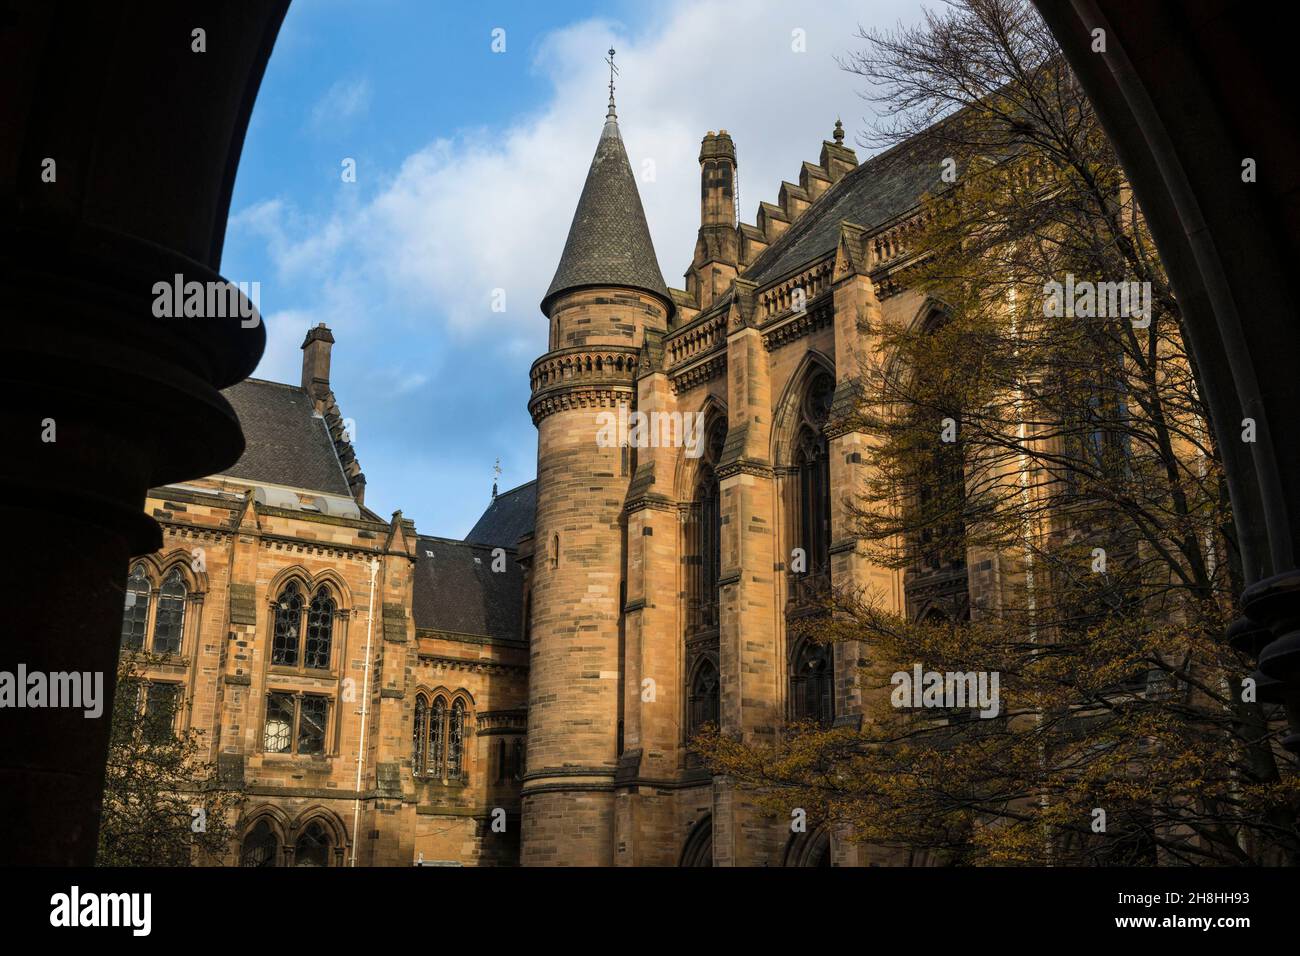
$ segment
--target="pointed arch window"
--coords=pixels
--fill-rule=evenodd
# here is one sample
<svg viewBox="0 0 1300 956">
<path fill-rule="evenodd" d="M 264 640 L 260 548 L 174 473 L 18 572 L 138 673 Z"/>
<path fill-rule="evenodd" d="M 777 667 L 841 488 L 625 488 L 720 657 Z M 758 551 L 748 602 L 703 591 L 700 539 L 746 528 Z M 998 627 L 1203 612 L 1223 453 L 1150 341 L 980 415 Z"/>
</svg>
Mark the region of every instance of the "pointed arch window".
<svg viewBox="0 0 1300 956">
<path fill-rule="evenodd" d="M 272 651 L 272 663 L 287 666 L 297 666 L 298 659 L 302 611 L 302 594 L 297 581 L 289 581 L 282 590 L 276 602 L 274 616 L 274 629 Z"/>
<path fill-rule="evenodd" d="M 811 721 L 825 725 L 833 721 L 833 659 L 829 645 L 806 640 L 797 647 L 790 670 L 790 714 L 793 721 Z"/>
<path fill-rule="evenodd" d="M 694 737 L 707 725 L 719 725 L 719 676 L 717 667 L 710 658 L 704 657 L 696 668 L 691 684 L 689 699 L 689 736 Z"/>
<path fill-rule="evenodd" d="M 459 778 L 462 774 L 465 722 L 465 706 L 463 700 L 457 699 L 451 708 L 449 724 L 448 740 L 447 777 Z"/>
<path fill-rule="evenodd" d="M 127 580 L 121 639 L 122 649 L 136 651 L 143 649 L 147 625 L 151 592 L 149 579 L 143 564 L 136 564 Z"/>
<path fill-rule="evenodd" d="M 688 594 L 687 637 L 716 630 L 718 623 L 718 584 L 721 574 L 721 492 L 716 470 L 720 462 L 727 434 L 727 422 L 719 417 L 709 428 L 688 518 L 687 533 Z"/>
<path fill-rule="evenodd" d="M 465 777 L 465 740 L 468 728 L 468 704 L 462 696 L 449 703 L 441 693 L 430 700 L 423 694 L 417 695 L 413 733 L 413 771 L 417 776 L 442 780 L 463 781 Z"/>
<path fill-rule="evenodd" d="M 299 867 L 325 867 L 329 866 L 332 841 L 324 826 L 319 821 L 313 821 L 303 830 L 295 844 L 294 853 L 294 866 Z"/>
<path fill-rule="evenodd" d="M 179 568 L 173 568 L 164 581 L 160 589 L 155 618 L 152 645 L 153 652 L 159 654 L 175 654 L 181 651 L 187 588 Z"/>
<path fill-rule="evenodd" d="M 271 664 L 313 670 L 328 670 L 331 665 L 333 629 L 338 614 L 337 603 L 327 585 L 319 585 L 308 602 L 299 581 L 291 580 L 282 589 L 273 609 L 274 615 Z"/>
<path fill-rule="evenodd" d="M 258 821 L 245 837 L 241 848 L 240 867 L 274 867 L 279 863 L 280 847 L 279 840 L 267 820 L 263 819 Z"/>
<path fill-rule="evenodd" d="M 798 557 L 791 556 L 790 599 L 795 605 L 811 601 L 829 586 L 831 536 L 829 444 L 824 430 L 834 396 L 834 381 L 827 372 L 818 372 L 809 383 L 800 407 L 800 422 L 793 447 L 787 487 L 787 507 L 789 518 L 791 549 L 801 549 L 802 565 L 796 564 Z"/>
<path fill-rule="evenodd" d="M 336 605 L 327 588 L 322 586 L 317 589 L 309 607 L 304 658 L 304 664 L 307 668 L 320 669 L 328 669 L 330 664 L 333 623 Z"/>
<path fill-rule="evenodd" d="M 426 763 L 428 737 L 429 711 L 426 699 L 421 695 L 416 698 L 413 725 L 413 765 L 417 774 L 422 773 Z"/>
</svg>

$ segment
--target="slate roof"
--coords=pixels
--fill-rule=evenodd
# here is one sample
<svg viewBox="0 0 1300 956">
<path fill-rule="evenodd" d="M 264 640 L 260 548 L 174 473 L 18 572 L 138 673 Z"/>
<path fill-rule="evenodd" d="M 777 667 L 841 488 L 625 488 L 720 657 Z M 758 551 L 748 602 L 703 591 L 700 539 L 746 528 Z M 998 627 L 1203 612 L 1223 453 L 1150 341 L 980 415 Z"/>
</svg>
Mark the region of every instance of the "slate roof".
<svg viewBox="0 0 1300 956">
<path fill-rule="evenodd" d="M 414 575 L 413 613 L 416 627 L 482 636 L 498 640 L 521 641 L 523 585 L 522 570 L 510 555 L 505 556 L 505 571 L 493 572 L 492 547 L 422 536 L 417 538 L 417 557 Z"/>
<path fill-rule="evenodd" d="M 745 278 L 760 285 L 779 279 L 836 248 L 841 222 L 848 221 L 870 230 L 913 208 L 927 192 L 936 193 L 943 184 L 939 179 L 942 159 L 937 148 L 922 134 L 868 159 L 839 180 L 796 220 L 789 230 L 759 256 L 745 273 Z"/>
<path fill-rule="evenodd" d="M 222 391 L 237 414 L 246 440 L 246 450 L 237 462 L 220 474 L 273 484 L 352 497 L 324 419 L 316 415 L 311 398 L 303 388 L 257 379 L 248 379 Z"/>
<path fill-rule="evenodd" d="M 663 298 L 671 310 L 673 304 L 656 257 L 642 205 L 611 103 L 611 110 L 602 131 L 556 272 L 541 305 L 544 313 L 554 298 L 563 292 L 586 286 L 624 286 L 651 292 Z"/>
<path fill-rule="evenodd" d="M 520 537 L 533 531 L 535 522 L 536 500 L 536 481 L 533 480 L 496 496 L 465 539 L 468 543 L 482 544 L 514 548 Z"/>
</svg>

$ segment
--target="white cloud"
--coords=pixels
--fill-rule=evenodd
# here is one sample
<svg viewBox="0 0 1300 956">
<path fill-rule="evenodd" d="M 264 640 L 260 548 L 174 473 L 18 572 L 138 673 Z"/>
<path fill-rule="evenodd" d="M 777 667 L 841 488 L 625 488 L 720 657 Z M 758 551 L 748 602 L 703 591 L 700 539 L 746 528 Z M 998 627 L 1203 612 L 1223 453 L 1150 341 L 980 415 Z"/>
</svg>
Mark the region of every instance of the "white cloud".
<svg viewBox="0 0 1300 956">
<path fill-rule="evenodd" d="M 278 200 L 242 211 L 236 221 L 263 234 L 282 278 L 318 274 L 323 284 L 364 283 L 381 287 L 384 296 L 442 320 L 457 339 L 492 337 L 510 354 L 537 343 L 544 327 L 537 307 L 557 263 L 602 123 L 607 95 L 603 52 L 613 44 L 621 72 L 617 92 L 621 128 L 667 283 L 679 288 L 692 253 L 698 220 L 698 147 L 704 131 L 727 128 L 737 144 L 742 221 L 752 222 L 760 200 L 774 201 L 782 179 L 797 180 L 801 160 L 815 161 L 838 116 L 852 138 L 868 105 L 859 96 L 863 80 L 840 70 L 834 58 L 862 43 L 854 38 L 863 12 L 861 3 L 837 0 L 819 3 L 815 18 L 804 4 L 767 0 L 746 5 L 742 14 L 730 0 L 694 0 L 668 8 L 655 26 L 629 38 L 618 25 L 592 19 L 552 33 L 539 43 L 535 70 L 554 92 L 544 109 L 504 130 L 463 129 L 410 155 L 370 202 L 340 208 L 325 222 L 305 221 Z M 913 0 L 887 0 L 868 12 L 874 26 L 917 14 Z M 322 102 L 353 103 L 363 98 L 353 88 L 336 84 Z M 490 310 L 493 289 L 505 290 L 506 313 Z M 806 34 L 806 53 L 792 50 L 792 30 Z M 654 182 L 644 178 L 647 159 L 654 161 Z"/>
<path fill-rule="evenodd" d="M 310 110 L 309 123 L 310 127 L 319 132 L 336 131 L 346 126 L 353 119 L 365 113 L 371 101 L 371 89 L 367 77 L 338 79 Z"/>
</svg>

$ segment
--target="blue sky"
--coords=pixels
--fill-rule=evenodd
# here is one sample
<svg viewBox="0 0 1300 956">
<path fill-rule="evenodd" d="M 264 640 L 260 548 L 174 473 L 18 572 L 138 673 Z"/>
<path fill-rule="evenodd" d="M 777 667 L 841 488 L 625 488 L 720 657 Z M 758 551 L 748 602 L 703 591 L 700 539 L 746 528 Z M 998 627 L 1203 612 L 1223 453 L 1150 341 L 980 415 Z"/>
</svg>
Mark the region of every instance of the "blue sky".
<svg viewBox="0 0 1300 956">
<path fill-rule="evenodd" d="M 461 537 L 488 503 L 494 459 L 501 458 L 503 490 L 534 477 L 537 435 L 527 412 L 529 366 L 546 348 L 546 321 L 537 306 L 554 270 L 603 120 L 607 96 L 606 49 L 618 49 L 620 123 L 667 283 L 680 289 L 698 225 L 698 146 L 704 132 L 726 127 L 737 143 L 742 220 L 753 223 L 759 200 L 775 201 L 781 179 L 796 180 L 801 160 L 815 161 L 838 115 L 853 139 L 870 113 L 861 79 L 842 72 L 833 58 L 859 46 L 857 25 L 884 27 L 917 17 L 916 0 L 786 2 L 782 0 L 701 0 L 661 3 L 587 2 L 454 4 L 412 0 L 294 0 L 282 29 L 252 115 L 233 198 L 221 272 L 232 281 L 259 281 L 269 344 L 256 376 L 297 384 L 305 330 L 323 320 L 335 333 L 331 382 L 345 416 L 355 420 L 355 444 L 367 481 L 366 504 L 384 516 L 399 508 L 425 533 Z M 356 182 L 342 181 L 342 162 L 355 159 Z M 494 289 L 505 290 L 505 312 L 491 311 Z M 493 52 L 493 30 L 504 30 L 505 52 Z"/>
</svg>

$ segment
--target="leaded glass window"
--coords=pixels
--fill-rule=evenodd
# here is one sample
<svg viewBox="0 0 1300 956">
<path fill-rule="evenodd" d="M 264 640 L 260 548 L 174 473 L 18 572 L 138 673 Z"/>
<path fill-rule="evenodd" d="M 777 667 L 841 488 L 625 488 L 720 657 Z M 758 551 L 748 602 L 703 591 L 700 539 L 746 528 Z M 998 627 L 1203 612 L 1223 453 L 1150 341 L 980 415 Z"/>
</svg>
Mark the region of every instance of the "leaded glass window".
<svg viewBox="0 0 1300 956">
<path fill-rule="evenodd" d="M 301 698 L 297 740 L 297 754 L 324 754 L 329 700 L 324 696 L 306 695 Z"/>
<path fill-rule="evenodd" d="M 162 741 L 174 732 L 181 699 L 181 685 L 174 683 L 150 682 L 145 693 L 145 717 L 143 727 L 146 738 L 155 741 Z"/>
<path fill-rule="evenodd" d="M 290 581 L 283 589 L 275 605 L 272 663 L 290 666 L 297 666 L 299 658 L 299 641 L 302 616 L 302 594 L 296 581 Z"/>
<path fill-rule="evenodd" d="M 690 690 L 689 707 L 689 732 L 692 737 L 708 724 L 717 725 L 719 721 L 719 686 L 718 671 L 712 660 L 706 657 L 697 666 Z"/>
<path fill-rule="evenodd" d="M 181 652 L 183 627 L 187 590 L 179 568 L 173 568 L 164 581 L 159 593 L 153 633 L 153 652 L 159 654 L 173 654 Z"/>
<path fill-rule="evenodd" d="M 428 727 L 429 718 L 428 705 L 423 695 L 417 697 L 415 705 L 413 736 L 413 770 L 416 775 L 423 774 L 426 770 Z"/>
<path fill-rule="evenodd" d="M 121 639 L 122 648 L 135 651 L 143 648 L 147 624 L 150 596 L 150 583 L 143 564 L 137 564 L 133 569 L 127 581 Z"/>
<path fill-rule="evenodd" d="M 330 662 L 333 620 L 336 604 L 324 586 L 318 588 L 309 606 L 304 664 L 307 668 L 328 669 Z"/>
<path fill-rule="evenodd" d="M 242 845 L 240 863 L 244 867 L 274 867 L 278 861 L 279 842 L 269 823 L 263 818 L 247 834 Z"/>
<path fill-rule="evenodd" d="M 833 718 L 833 672 L 831 650 L 828 645 L 805 640 L 799 647 L 792 665 L 790 677 L 790 708 L 792 720 L 800 721 L 812 721 L 827 725 Z"/>
<path fill-rule="evenodd" d="M 468 705 L 465 699 L 459 697 L 449 706 L 447 698 L 440 694 L 427 703 L 422 693 L 417 699 L 413 731 L 413 768 L 417 775 L 447 780 L 458 780 L 464 775 L 465 737 L 467 730 Z M 506 779 L 506 752 L 503 745 L 498 751 L 498 779 Z"/>
<path fill-rule="evenodd" d="M 443 761 L 446 708 L 443 697 L 438 697 L 434 703 L 432 711 L 429 744 L 429 762 L 427 768 L 427 773 L 440 775 Z"/>
<path fill-rule="evenodd" d="M 452 708 L 449 727 L 447 770 L 447 777 L 459 778 L 462 771 L 463 739 L 465 724 L 465 705 L 463 700 L 457 699 Z"/>
<path fill-rule="evenodd" d="M 295 845 L 294 864 L 301 867 L 325 867 L 329 865 L 329 857 L 331 842 L 323 826 L 318 822 L 311 822 L 299 837 Z"/>
<path fill-rule="evenodd" d="M 264 750 L 269 753 L 289 753 L 292 747 L 295 704 L 293 695 L 288 693 L 270 693 L 267 698 L 267 711 L 264 738 Z"/>
</svg>

